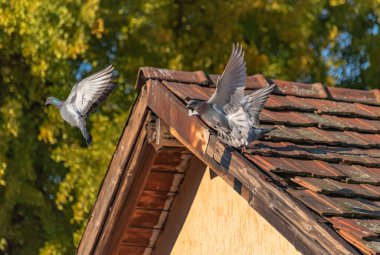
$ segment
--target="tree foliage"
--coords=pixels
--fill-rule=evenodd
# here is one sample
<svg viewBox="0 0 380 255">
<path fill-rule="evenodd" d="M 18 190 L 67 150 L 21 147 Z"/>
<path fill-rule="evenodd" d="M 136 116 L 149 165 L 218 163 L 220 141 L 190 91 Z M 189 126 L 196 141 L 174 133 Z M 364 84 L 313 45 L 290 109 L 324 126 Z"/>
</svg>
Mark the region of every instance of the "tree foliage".
<svg viewBox="0 0 380 255">
<path fill-rule="evenodd" d="M 114 149 L 135 96 L 132 88 L 139 67 L 146 66 L 188 70 L 204 70 L 210 73 L 220 73 L 229 55 L 233 42 L 242 42 L 246 52 L 246 58 L 249 74 L 262 73 L 269 77 L 310 82 L 322 82 L 328 85 L 364 88 L 375 88 L 380 67 L 379 28 L 380 0 L 309 0 L 305 1 L 285 0 L 239 0 L 229 1 L 149 0 L 145 1 L 87 0 L 54 1 L 32 0 L 0 0 L 0 254 L 72 254 L 79 241 Z M 77 79 L 103 67 L 112 62 L 119 72 L 120 85 L 99 111 L 91 116 L 89 124 L 95 142 L 87 149 L 79 131 L 62 122 L 57 109 L 44 107 L 45 98 L 52 95 L 64 99 Z"/>
</svg>

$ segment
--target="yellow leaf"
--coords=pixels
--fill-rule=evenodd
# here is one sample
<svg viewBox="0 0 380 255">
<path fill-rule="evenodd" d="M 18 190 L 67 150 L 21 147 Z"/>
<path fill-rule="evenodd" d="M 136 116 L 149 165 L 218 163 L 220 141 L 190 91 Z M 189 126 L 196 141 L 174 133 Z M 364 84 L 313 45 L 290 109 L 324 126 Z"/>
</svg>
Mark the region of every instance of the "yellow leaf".
<svg viewBox="0 0 380 255">
<path fill-rule="evenodd" d="M 346 0 L 330 0 L 329 2 L 330 6 L 334 7 L 339 6 L 345 4 Z"/>
</svg>

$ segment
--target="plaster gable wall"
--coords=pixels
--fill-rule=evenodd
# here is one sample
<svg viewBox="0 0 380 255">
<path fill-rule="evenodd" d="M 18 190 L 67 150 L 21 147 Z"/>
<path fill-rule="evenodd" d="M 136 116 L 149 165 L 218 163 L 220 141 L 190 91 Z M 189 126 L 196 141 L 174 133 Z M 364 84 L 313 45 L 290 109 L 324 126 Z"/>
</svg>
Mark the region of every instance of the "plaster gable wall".
<svg viewBox="0 0 380 255">
<path fill-rule="evenodd" d="M 172 250 L 171 255 L 185 255 L 202 254 L 209 255 L 216 254 L 221 255 L 226 254 L 252 254 L 263 255 L 274 254 L 279 255 L 300 254 L 288 240 L 284 238 L 281 234 L 256 212 L 250 207 L 248 203 L 219 177 L 211 177 L 209 168 L 204 173 L 201 183 L 197 192 L 190 210 Z"/>
</svg>

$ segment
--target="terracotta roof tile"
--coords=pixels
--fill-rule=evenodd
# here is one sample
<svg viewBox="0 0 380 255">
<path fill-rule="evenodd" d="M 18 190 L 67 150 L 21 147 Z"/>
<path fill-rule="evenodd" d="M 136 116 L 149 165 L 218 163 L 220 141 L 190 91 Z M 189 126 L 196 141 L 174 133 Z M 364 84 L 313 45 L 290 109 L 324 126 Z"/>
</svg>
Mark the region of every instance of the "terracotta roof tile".
<svg viewBox="0 0 380 255">
<path fill-rule="evenodd" d="M 347 180 L 348 182 L 361 183 L 367 183 L 371 184 L 380 185 L 380 168 L 371 168 L 363 166 L 357 165 L 350 165 L 336 164 L 332 164 L 330 165 L 337 169 L 341 172 L 348 177 Z"/>
<path fill-rule="evenodd" d="M 379 105 L 379 102 L 375 92 L 373 91 L 369 91 L 359 90 L 344 88 L 332 87 L 328 87 L 328 91 L 331 98 L 338 101 L 355 102 L 362 102 L 368 104 L 372 104 Z"/>
<path fill-rule="evenodd" d="M 257 155 L 246 155 L 251 161 L 258 165 L 265 170 L 280 173 L 289 173 L 297 175 L 308 176 L 314 176 L 336 178 L 343 178 L 346 176 L 336 169 L 337 168 L 332 167 L 327 163 L 322 161 L 308 160 L 299 160 L 297 159 L 283 158 L 265 157 Z"/>
<path fill-rule="evenodd" d="M 354 217 L 360 218 L 363 217 L 376 218 L 380 218 L 380 209 L 378 205 L 377 205 L 375 201 L 372 201 L 361 198 L 351 198 L 333 197 L 329 197 L 348 212 L 349 216 Z"/>
<path fill-rule="evenodd" d="M 275 84 L 276 84 L 278 89 L 276 92 L 286 95 L 292 95 L 300 97 L 322 98 L 327 98 L 328 96 L 323 85 L 320 83 L 308 84 L 293 82 L 277 80 L 273 80 Z"/>
<path fill-rule="evenodd" d="M 327 218 L 328 221 L 332 223 L 334 228 L 339 230 L 343 230 L 344 231 L 349 232 L 360 238 L 364 239 L 369 240 L 373 238 L 379 237 L 380 233 L 380 220 L 374 219 L 353 219 L 338 217 L 333 217 L 331 218 Z"/>
<path fill-rule="evenodd" d="M 274 95 L 272 94 L 267 101 L 265 105 L 265 108 L 275 110 L 294 110 L 311 112 L 317 110 L 317 109 L 314 105 L 309 102 L 309 99 L 299 100 L 299 98 L 292 96 L 280 96 Z"/>
<path fill-rule="evenodd" d="M 338 233 L 345 239 L 359 249 L 365 254 L 372 255 L 376 255 L 380 254 L 380 242 L 378 241 L 366 241 L 362 239 L 357 237 L 351 233 L 343 230 L 339 230 Z"/>
<path fill-rule="evenodd" d="M 306 188 L 316 192 L 326 194 L 339 195 L 351 197 L 358 197 L 374 199 L 380 199 L 380 187 L 375 186 L 366 184 L 350 184 L 330 179 L 323 179 L 303 177 L 296 177 L 291 180 Z"/>
<path fill-rule="evenodd" d="M 325 216 L 336 216 L 345 214 L 349 213 L 349 209 L 342 207 L 328 196 L 320 194 L 307 190 L 300 190 L 288 189 L 288 192 L 309 207 L 315 211 L 319 214 Z"/>
<path fill-rule="evenodd" d="M 375 109 L 379 110 L 379 107 L 365 105 L 358 103 L 350 103 L 334 101 L 325 100 L 309 99 L 304 99 L 300 98 L 300 100 L 307 100 L 311 104 L 312 104 L 317 108 L 317 112 L 323 114 L 339 115 L 356 117 L 373 118 L 379 118 L 380 116 L 378 111 L 374 111 Z"/>
<path fill-rule="evenodd" d="M 287 112 L 271 111 L 264 109 L 261 114 L 260 119 L 262 121 L 265 123 L 278 124 L 288 125 L 301 126 L 308 126 L 317 125 L 317 122 L 310 118 L 306 114 L 297 112 Z"/>
<path fill-rule="evenodd" d="M 323 216 L 344 216 L 355 217 L 362 218 L 360 217 L 380 218 L 380 209 L 375 203 L 365 199 L 359 198 L 351 198 L 333 197 L 322 194 L 317 193 L 310 190 L 300 190 L 288 189 L 288 192 L 297 198 L 306 205 L 318 213 Z"/>
<path fill-rule="evenodd" d="M 374 134 L 357 134 L 354 132 L 347 131 L 341 132 L 342 131 L 324 130 L 313 127 L 302 128 L 286 126 L 281 125 L 267 135 L 268 139 L 274 141 L 288 141 L 296 143 L 317 144 L 336 145 L 347 146 L 351 146 L 365 148 L 376 147 L 380 147 L 380 135 Z"/>
<path fill-rule="evenodd" d="M 182 71 L 178 71 L 148 67 L 142 67 L 139 71 L 138 79 L 136 86 L 139 87 L 148 79 L 153 79 L 170 81 L 186 83 L 194 83 L 206 85 L 210 83 L 209 79 L 207 77 L 203 71 L 196 71 L 192 72 Z"/>
<path fill-rule="evenodd" d="M 252 144 L 248 150 L 250 153 L 264 155 L 279 156 L 308 159 L 316 159 L 331 162 L 342 162 L 346 164 L 356 164 L 374 167 L 380 166 L 379 149 L 368 149 L 364 152 L 360 149 L 352 147 L 342 147 L 322 145 L 301 145 L 288 142 L 279 142 L 257 141 Z"/>
</svg>

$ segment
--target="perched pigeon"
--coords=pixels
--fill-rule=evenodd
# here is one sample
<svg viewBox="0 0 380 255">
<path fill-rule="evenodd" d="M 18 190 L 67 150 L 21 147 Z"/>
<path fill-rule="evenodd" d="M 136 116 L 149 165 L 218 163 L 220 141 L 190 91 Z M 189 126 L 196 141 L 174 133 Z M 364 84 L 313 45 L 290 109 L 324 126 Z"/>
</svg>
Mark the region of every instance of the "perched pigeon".
<svg viewBox="0 0 380 255">
<path fill-rule="evenodd" d="M 86 119 L 93 110 L 102 102 L 103 102 L 117 84 L 112 81 L 112 72 L 114 69 L 112 64 L 104 69 L 82 80 L 74 85 L 66 101 L 62 101 L 54 97 L 49 97 L 46 102 L 45 105 L 51 104 L 55 106 L 59 109 L 61 117 L 73 127 L 78 127 L 81 131 L 86 141 L 88 147 L 92 143 L 92 137 L 86 128 Z"/>
<path fill-rule="evenodd" d="M 249 95 L 244 96 L 244 90 L 246 86 L 246 67 L 244 59 L 244 53 L 240 44 L 236 45 L 238 46 L 233 45 L 232 53 L 223 74 L 218 78 L 215 92 L 208 101 L 194 100 L 190 100 L 186 107 L 189 111 L 189 116 L 196 115 L 200 115 L 201 119 L 212 128 L 216 130 L 218 138 L 225 143 L 231 146 L 239 148 L 243 148 L 249 143 L 259 138 L 264 134 L 272 130 L 259 127 L 259 115 L 267 99 L 275 87 L 274 83 L 264 88 L 260 89 Z"/>
</svg>

